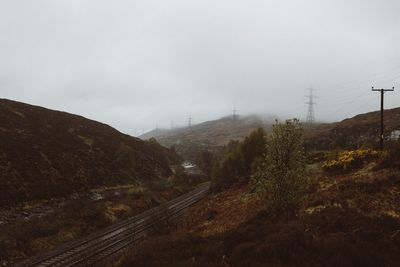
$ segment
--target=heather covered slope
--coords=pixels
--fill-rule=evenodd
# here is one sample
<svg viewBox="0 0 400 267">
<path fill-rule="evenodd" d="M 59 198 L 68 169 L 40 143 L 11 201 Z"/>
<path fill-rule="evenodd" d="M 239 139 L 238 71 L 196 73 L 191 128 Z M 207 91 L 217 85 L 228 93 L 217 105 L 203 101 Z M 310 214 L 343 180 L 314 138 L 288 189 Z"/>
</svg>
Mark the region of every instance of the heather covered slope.
<svg viewBox="0 0 400 267">
<path fill-rule="evenodd" d="M 349 118 L 337 123 L 327 124 L 322 124 L 306 128 L 305 129 L 307 146 L 318 149 L 348 148 L 353 148 L 363 146 L 361 145 L 377 146 L 379 142 L 380 128 L 380 111 L 371 112 L 362 114 Z M 384 110 L 385 133 L 384 131 L 385 139 L 390 139 L 391 134 L 400 129 L 400 108 Z"/>
<path fill-rule="evenodd" d="M 181 160 L 175 153 L 153 142 L 146 142 L 121 133 L 107 125 L 78 116 L 0 98 L 0 205 L 10 204 L 26 200 L 61 196 L 101 185 L 108 185 L 128 183 L 143 183 L 159 181 L 172 173 L 168 165 L 177 163 Z"/>
<path fill-rule="evenodd" d="M 277 213 L 265 208 L 261 199 L 251 191 L 249 186 L 237 185 L 219 193 L 208 196 L 192 207 L 186 212 L 178 228 L 167 228 L 162 235 L 150 238 L 129 251 L 116 263 L 111 263 L 106 266 L 144 266 L 149 267 L 158 266 L 229 266 L 233 267 L 290 266 L 400 266 L 400 208 L 398 204 L 400 200 L 400 177 L 398 167 L 384 167 L 379 161 L 367 163 L 361 169 L 345 174 L 330 174 L 315 168 L 308 173 L 310 183 L 303 206 L 299 210 L 285 209 Z"/>
</svg>

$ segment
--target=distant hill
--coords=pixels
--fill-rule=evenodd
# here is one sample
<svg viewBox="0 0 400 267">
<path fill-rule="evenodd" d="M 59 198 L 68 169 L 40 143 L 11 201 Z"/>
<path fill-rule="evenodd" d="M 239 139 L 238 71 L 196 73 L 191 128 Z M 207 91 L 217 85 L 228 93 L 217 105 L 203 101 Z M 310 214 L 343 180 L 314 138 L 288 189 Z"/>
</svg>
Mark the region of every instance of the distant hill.
<svg viewBox="0 0 400 267">
<path fill-rule="evenodd" d="M 206 148 L 211 150 L 225 145 L 231 140 L 241 140 L 257 128 L 262 126 L 268 133 L 273 123 L 273 117 L 265 118 L 254 116 L 241 117 L 234 120 L 232 117 L 226 117 L 216 120 L 205 122 L 188 128 L 188 127 L 171 130 L 157 129 L 139 137 L 143 139 L 155 138 L 163 145 L 169 147 L 174 145 L 177 151 L 186 158 L 190 159 L 194 159 L 198 151 Z M 364 145 L 377 146 L 379 141 L 380 123 L 380 111 L 374 111 L 349 118 L 340 122 L 328 123 L 317 123 L 311 126 L 304 124 L 305 134 L 305 142 L 307 147 L 313 149 L 355 148 Z M 393 131 L 400 130 L 400 108 L 385 110 L 384 114 L 385 126 L 385 138 L 388 140 Z"/>
<path fill-rule="evenodd" d="M 154 138 L 163 144 L 171 145 L 189 141 L 205 145 L 222 146 L 227 144 L 231 140 L 240 140 L 249 134 L 254 130 L 260 127 L 267 129 L 271 127 L 273 120 L 272 118 L 262 118 L 261 116 L 252 115 L 252 116 L 238 117 L 233 118 L 232 116 L 220 118 L 220 119 L 209 121 L 188 127 L 181 128 L 170 130 L 160 129 L 156 129 L 139 137 L 144 140 Z"/>
<path fill-rule="evenodd" d="M 15 203 L 26 200 L 63 196 L 70 193 L 102 185 L 107 185 L 131 183 L 143 184 L 158 181 L 171 174 L 170 164 L 176 164 L 182 160 L 176 153 L 153 142 L 147 142 L 121 133 L 107 125 L 75 115 L 4 99 L 0 99 L 0 205 Z"/>
<path fill-rule="evenodd" d="M 379 142 L 380 128 L 380 111 L 374 111 L 352 117 L 336 123 L 318 125 L 306 128 L 306 143 L 308 147 L 319 149 L 346 148 L 354 148 L 364 145 L 377 146 Z M 400 129 L 400 108 L 396 108 L 392 109 L 384 110 L 385 139 L 390 139 L 391 134 L 395 131 Z"/>
<path fill-rule="evenodd" d="M 147 139 L 154 138 L 163 145 L 169 147 L 175 146 L 174 147 L 178 153 L 186 159 L 195 160 L 197 153 L 201 150 L 206 149 L 213 150 L 218 149 L 227 144 L 232 140 L 241 140 L 256 129 L 261 127 L 268 131 L 270 129 L 274 119 L 271 117 L 263 117 L 255 115 L 251 116 L 245 116 L 241 117 L 237 116 L 234 118 L 231 116 L 209 121 L 188 127 L 181 128 L 170 130 L 160 129 L 156 129 L 141 136 L 139 138 L 146 140 Z"/>
</svg>

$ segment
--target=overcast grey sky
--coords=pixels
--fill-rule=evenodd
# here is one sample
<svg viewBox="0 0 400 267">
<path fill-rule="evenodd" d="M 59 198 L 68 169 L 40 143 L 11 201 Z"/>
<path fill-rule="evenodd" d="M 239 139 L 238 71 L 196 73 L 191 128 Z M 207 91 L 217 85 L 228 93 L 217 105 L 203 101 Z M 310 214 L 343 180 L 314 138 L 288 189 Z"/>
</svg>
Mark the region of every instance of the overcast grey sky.
<svg viewBox="0 0 400 267">
<path fill-rule="evenodd" d="M 316 119 L 327 121 L 339 120 L 359 113 L 379 109 L 379 95 L 370 91 L 370 87 L 398 87 L 399 92 L 387 93 L 386 107 L 399 107 L 400 75 L 400 0 L 266 0 L 262 1 L 246 0 L 241 1 L 229 0 L 131 0 L 63 0 L 0 0 L 0 97 L 12 99 L 78 114 L 107 123 L 126 133 L 132 134 L 153 128 L 157 124 L 168 128 L 172 119 L 176 125 L 184 124 L 190 113 L 196 123 L 229 114 L 234 107 L 241 113 L 272 113 L 284 116 L 306 118 L 305 95 L 310 84 L 315 88 L 317 96 Z"/>
</svg>

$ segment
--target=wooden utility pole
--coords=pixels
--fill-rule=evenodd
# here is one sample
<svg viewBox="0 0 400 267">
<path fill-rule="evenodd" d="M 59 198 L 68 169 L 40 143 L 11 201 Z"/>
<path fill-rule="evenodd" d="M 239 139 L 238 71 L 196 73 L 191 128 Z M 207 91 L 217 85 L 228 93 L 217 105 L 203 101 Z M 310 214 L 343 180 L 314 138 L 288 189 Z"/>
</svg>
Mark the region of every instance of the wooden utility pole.
<svg viewBox="0 0 400 267">
<path fill-rule="evenodd" d="M 383 150 L 384 146 L 384 93 L 388 91 L 394 91 L 394 87 L 393 87 L 390 89 L 374 89 L 374 87 L 372 87 L 372 91 L 379 91 L 381 94 L 381 102 L 380 123 L 380 149 Z"/>
</svg>

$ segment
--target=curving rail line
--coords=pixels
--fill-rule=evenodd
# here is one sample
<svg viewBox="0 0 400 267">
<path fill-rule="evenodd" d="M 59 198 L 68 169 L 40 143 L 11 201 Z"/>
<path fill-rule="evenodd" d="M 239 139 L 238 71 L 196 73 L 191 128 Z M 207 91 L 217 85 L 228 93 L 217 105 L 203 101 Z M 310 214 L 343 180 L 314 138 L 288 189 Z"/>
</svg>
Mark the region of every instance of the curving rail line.
<svg viewBox="0 0 400 267">
<path fill-rule="evenodd" d="M 101 231 L 92 234 L 76 241 L 69 242 L 46 254 L 38 256 L 15 265 L 15 267 L 27 267 L 36 266 L 40 267 L 53 266 L 89 266 L 94 265 L 123 250 L 152 232 L 162 223 L 170 221 L 180 216 L 183 211 L 204 197 L 209 188 L 210 183 L 204 183 L 194 190 L 159 206 L 148 210 L 140 214 L 108 227 Z"/>
</svg>

